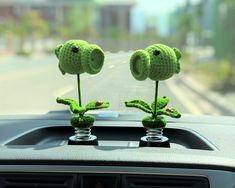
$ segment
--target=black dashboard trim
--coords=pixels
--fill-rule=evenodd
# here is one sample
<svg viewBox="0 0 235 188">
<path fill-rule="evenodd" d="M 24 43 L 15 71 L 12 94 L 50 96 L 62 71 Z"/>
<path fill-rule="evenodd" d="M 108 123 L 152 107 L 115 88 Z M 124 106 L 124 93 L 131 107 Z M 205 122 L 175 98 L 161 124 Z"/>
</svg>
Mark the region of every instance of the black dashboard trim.
<svg viewBox="0 0 235 188">
<path fill-rule="evenodd" d="M 67 161 L 60 160 L 56 161 L 46 160 L 39 160 L 41 161 L 35 160 L 1 160 L 0 162 L 0 166 L 3 165 L 12 165 L 10 166 L 18 165 L 31 166 L 29 165 L 42 166 L 40 165 L 61 166 L 65 165 L 68 166 L 75 166 L 73 165 L 80 166 L 103 166 L 124 167 L 142 167 L 163 168 L 178 168 L 183 169 L 181 168 L 190 169 L 197 169 L 216 170 L 220 170 L 224 171 L 235 172 L 235 168 L 227 166 L 223 166 L 219 165 L 218 166 L 214 165 L 194 164 L 173 163 L 161 163 L 141 162 L 137 162 L 109 161 L 71 161 L 65 160 Z"/>
</svg>

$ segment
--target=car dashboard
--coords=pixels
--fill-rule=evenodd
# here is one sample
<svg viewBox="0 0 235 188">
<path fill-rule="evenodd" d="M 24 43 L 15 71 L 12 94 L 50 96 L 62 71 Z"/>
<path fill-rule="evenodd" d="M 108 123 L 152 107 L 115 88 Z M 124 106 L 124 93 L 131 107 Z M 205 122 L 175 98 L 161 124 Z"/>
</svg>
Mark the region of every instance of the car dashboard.
<svg viewBox="0 0 235 188">
<path fill-rule="evenodd" d="M 53 111 L 43 115 L 6 115 L 0 117 L 0 187 L 7 188 L 34 187 L 45 188 L 45 187 L 78 188 L 101 188 L 106 187 L 110 188 L 114 187 L 133 188 L 175 188 L 179 187 L 188 188 L 206 188 L 210 187 L 215 188 L 220 188 L 235 187 L 235 153 L 234 149 L 235 137 L 235 118 L 229 117 L 195 116 L 184 114 L 181 119 L 175 120 L 168 120 L 167 128 L 164 129 L 164 134 L 170 139 L 170 148 L 146 147 L 139 147 L 139 141 L 140 137 L 145 135 L 145 130 L 142 126 L 139 120 L 144 115 L 140 113 L 101 111 L 93 113 L 97 120 L 92 128 L 92 133 L 98 137 L 99 146 L 71 145 L 67 144 L 69 136 L 73 135 L 73 128 L 69 125 L 69 121 L 71 114 L 67 111 Z"/>
</svg>

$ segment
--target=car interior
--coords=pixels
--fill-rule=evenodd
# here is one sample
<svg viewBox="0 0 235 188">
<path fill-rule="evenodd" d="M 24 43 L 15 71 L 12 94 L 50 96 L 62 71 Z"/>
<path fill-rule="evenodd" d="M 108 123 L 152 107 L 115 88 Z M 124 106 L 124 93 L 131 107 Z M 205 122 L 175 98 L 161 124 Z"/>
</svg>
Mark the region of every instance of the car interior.
<svg viewBox="0 0 235 188">
<path fill-rule="evenodd" d="M 107 0 L 70 1 L 40 0 L 30 1 L 0 0 L 0 90 L 0 188 L 235 188 L 235 114 L 233 106 L 235 102 L 235 81 L 234 50 L 235 28 L 233 23 L 235 3 L 229 0 L 178 0 L 174 1 L 144 0 L 113 1 Z M 225 46 L 227 50 L 221 49 L 221 44 Z"/>
</svg>

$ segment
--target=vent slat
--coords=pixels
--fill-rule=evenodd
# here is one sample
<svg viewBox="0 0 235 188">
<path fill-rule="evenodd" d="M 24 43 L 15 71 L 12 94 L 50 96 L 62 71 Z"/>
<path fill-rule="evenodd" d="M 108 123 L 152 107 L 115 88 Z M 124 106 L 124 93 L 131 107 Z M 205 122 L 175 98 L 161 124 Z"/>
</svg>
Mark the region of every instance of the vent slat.
<svg viewBox="0 0 235 188">
<path fill-rule="evenodd" d="M 56 175 L 48 174 L 30 174 L 32 175 L 26 174 L 11 174 L 5 175 L 7 174 L 1 175 L 0 173 L 0 187 L 3 188 L 73 188 L 76 180 L 76 176 L 74 175 L 62 174 Z"/>
<path fill-rule="evenodd" d="M 49 187 L 53 188 L 55 187 L 62 188 L 66 188 L 66 185 L 65 184 L 61 185 L 62 184 L 57 184 L 47 183 L 49 184 L 43 183 L 26 183 L 28 182 L 22 183 L 10 183 L 8 182 L 4 185 L 6 185 L 6 188 L 10 188 L 15 187 L 13 188 L 24 187 L 33 187 L 42 188 Z"/>
<path fill-rule="evenodd" d="M 128 188 L 209 188 L 209 182 L 207 178 L 203 177 L 199 177 L 195 176 L 196 177 L 184 176 L 163 176 L 159 175 L 153 176 L 147 176 L 129 175 L 125 175 L 127 176 L 123 176 L 123 187 Z"/>
<path fill-rule="evenodd" d="M 170 187 L 168 186 L 172 187 L 176 186 L 184 188 L 184 187 L 189 188 L 189 187 L 193 187 L 195 185 L 192 183 L 185 183 L 181 182 L 183 183 L 173 182 L 145 182 L 147 181 L 143 182 L 133 183 L 133 186 L 138 187 L 154 187 L 158 186 L 163 187 Z"/>
<path fill-rule="evenodd" d="M 67 182 L 64 180 L 56 180 L 50 179 L 52 180 L 46 179 L 41 178 L 43 179 L 29 179 L 25 178 L 27 179 L 23 179 L 19 178 L 21 179 L 15 178 L 17 179 L 7 179 L 6 181 L 9 183 L 25 183 L 23 182 L 32 183 L 43 183 L 48 184 L 46 183 L 51 184 L 64 184 Z"/>
<path fill-rule="evenodd" d="M 5 188 L 36 188 L 34 187 L 39 188 L 67 188 L 67 187 L 63 185 L 59 185 L 45 184 L 26 184 L 28 183 L 23 184 L 19 184 L 13 183 L 15 184 L 6 185 Z"/>
</svg>

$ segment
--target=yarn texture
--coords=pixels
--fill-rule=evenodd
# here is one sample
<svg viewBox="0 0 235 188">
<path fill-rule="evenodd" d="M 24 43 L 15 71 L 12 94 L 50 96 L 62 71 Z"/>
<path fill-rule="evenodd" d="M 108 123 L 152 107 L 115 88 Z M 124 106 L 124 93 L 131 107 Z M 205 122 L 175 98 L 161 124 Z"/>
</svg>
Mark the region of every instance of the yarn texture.
<svg viewBox="0 0 235 188">
<path fill-rule="evenodd" d="M 59 69 L 63 75 L 67 73 L 76 75 L 77 77 L 78 98 L 78 102 L 75 100 L 68 98 L 62 98 L 58 97 L 56 100 L 57 103 L 67 105 L 70 107 L 70 111 L 74 114 L 73 115 L 70 121 L 72 126 L 77 129 L 81 129 L 88 128 L 92 127 L 95 120 L 95 117 L 91 115 L 85 113 L 90 110 L 96 110 L 110 107 L 109 106 L 109 102 L 105 102 L 100 100 L 94 100 L 90 102 L 86 105 L 82 107 L 81 93 L 80 78 L 80 74 L 85 73 L 92 74 L 96 74 L 100 72 L 103 66 L 104 62 L 104 53 L 102 49 L 97 45 L 93 44 L 89 44 L 89 43 L 83 40 L 69 40 L 63 44 L 59 45 L 55 48 L 55 54 L 59 61 Z"/>
<path fill-rule="evenodd" d="M 104 63 L 104 53 L 100 47 L 98 45 L 90 44 L 88 42 L 81 40 L 70 40 L 65 43 L 56 47 L 55 52 L 56 55 L 59 60 L 59 68 L 63 75 L 64 74 L 66 73 L 71 74 L 81 74 L 85 72 L 89 74 L 96 74 L 100 72 Z"/>
<path fill-rule="evenodd" d="M 163 115 L 165 115 L 174 118 L 180 118 L 181 114 L 173 107 L 169 108 L 165 108 L 171 99 L 168 96 L 158 97 L 158 81 L 165 80 L 171 78 L 175 74 L 180 73 L 180 64 L 181 54 L 180 50 L 176 48 L 172 48 L 166 45 L 162 44 L 154 44 L 149 46 L 144 50 L 138 50 L 134 51 L 130 59 L 130 69 L 132 74 L 135 79 L 140 81 L 144 80 L 148 78 L 155 81 L 156 85 L 155 86 L 155 96 L 154 101 L 150 104 L 142 100 L 138 99 L 133 100 L 125 102 L 125 106 L 128 107 L 137 108 L 147 113 L 151 114 L 151 116 L 147 116 L 143 118 L 142 122 L 143 126 L 147 129 L 162 129 L 166 126 L 167 122 Z"/>
<path fill-rule="evenodd" d="M 181 57 L 181 52 L 176 48 L 172 48 L 163 44 L 154 44 L 144 49 L 146 50 L 138 50 L 133 53 L 130 60 L 130 66 L 131 72 L 134 78 L 141 81 L 142 80 L 146 80 L 144 79 L 149 78 L 156 81 L 159 80 L 165 80 L 171 77 L 175 74 L 180 72 L 180 63 L 179 61 Z"/>
</svg>

